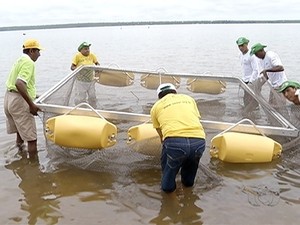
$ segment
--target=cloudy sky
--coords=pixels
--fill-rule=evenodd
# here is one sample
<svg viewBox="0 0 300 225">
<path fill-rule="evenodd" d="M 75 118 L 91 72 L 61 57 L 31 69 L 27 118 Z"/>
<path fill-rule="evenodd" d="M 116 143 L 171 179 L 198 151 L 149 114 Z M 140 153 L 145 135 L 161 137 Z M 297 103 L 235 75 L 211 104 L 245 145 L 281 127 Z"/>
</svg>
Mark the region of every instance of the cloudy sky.
<svg viewBox="0 0 300 225">
<path fill-rule="evenodd" d="M 27 25 L 58 24 L 73 23 L 98 22 L 123 22 L 146 21 L 165 21 L 198 20 L 279 20 L 283 19 L 288 20 L 300 19 L 300 0 L 275 0 L 271 1 L 259 0 L 165 0 L 71 0 L 0 0 L 0 27 Z"/>
</svg>

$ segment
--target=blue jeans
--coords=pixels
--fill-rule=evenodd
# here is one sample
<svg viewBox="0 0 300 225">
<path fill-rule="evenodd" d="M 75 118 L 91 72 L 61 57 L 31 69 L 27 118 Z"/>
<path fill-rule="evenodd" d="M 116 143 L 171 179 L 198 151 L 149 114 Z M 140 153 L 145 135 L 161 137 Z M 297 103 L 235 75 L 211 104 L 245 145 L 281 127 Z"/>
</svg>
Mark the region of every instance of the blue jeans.
<svg viewBox="0 0 300 225">
<path fill-rule="evenodd" d="M 176 188 L 176 181 L 175 183 L 176 176 L 181 168 L 181 181 L 184 186 L 189 187 L 193 186 L 199 163 L 199 161 L 205 149 L 205 139 L 199 138 L 191 138 L 173 137 L 169 137 L 164 140 L 162 148 L 161 162 L 162 172 L 162 179 L 161 186 L 163 191 L 168 192 L 173 192 Z"/>
</svg>

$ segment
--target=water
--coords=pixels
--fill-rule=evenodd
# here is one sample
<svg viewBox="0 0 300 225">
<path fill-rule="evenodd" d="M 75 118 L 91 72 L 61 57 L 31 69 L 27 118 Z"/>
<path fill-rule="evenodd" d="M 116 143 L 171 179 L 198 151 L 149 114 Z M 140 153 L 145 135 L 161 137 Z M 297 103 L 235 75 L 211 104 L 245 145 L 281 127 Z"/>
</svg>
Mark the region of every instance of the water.
<svg viewBox="0 0 300 225">
<path fill-rule="evenodd" d="M 132 165 L 121 164 L 116 157 L 116 171 L 94 172 L 67 166 L 51 172 L 44 167 L 49 167 L 41 120 L 37 117 L 38 133 L 38 146 L 41 165 L 39 166 L 26 160 L 14 157 L 14 135 L 6 135 L 5 118 L 3 112 L 0 117 L 0 170 L 2 181 L 0 192 L 0 224 L 297 224 L 299 216 L 299 193 L 300 185 L 299 154 L 295 151 L 286 153 L 278 160 L 271 163 L 250 165 L 233 165 L 211 160 L 207 150 L 201 161 L 211 173 L 217 174 L 223 181 L 214 187 L 210 181 L 198 179 L 193 190 L 184 190 L 179 187 L 174 198 L 167 197 L 160 192 L 160 168 L 156 165 L 151 168 L 141 168 L 129 174 L 123 173 Z M 36 37 L 45 49 L 36 63 L 37 71 L 37 86 L 39 94 L 45 92 L 70 72 L 71 60 L 79 44 L 84 41 L 92 43 L 91 49 L 98 57 L 101 65 L 117 64 L 120 68 L 156 70 L 162 67 L 169 72 L 183 72 L 192 73 L 209 71 L 213 74 L 239 76 L 241 70 L 238 58 L 239 51 L 234 41 L 240 36 L 245 36 L 250 39 L 250 45 L 260 42 L 280 55 L 289 79 L 299 80 L 297 75 L 300 59 L 297 55 L 300 43 L 294 40 L 300 40 L 299 24 L 235 24 L 225 25 L 210 25 L 136 26 L 20 31 L 1 32 L 2 47 L 0 77 L 3 91 L 0 95 L 1 106 L 5 90 L 4 83 L 12 64 L 21 53 L 20 48 L 25 38 Z"/>
</svg>

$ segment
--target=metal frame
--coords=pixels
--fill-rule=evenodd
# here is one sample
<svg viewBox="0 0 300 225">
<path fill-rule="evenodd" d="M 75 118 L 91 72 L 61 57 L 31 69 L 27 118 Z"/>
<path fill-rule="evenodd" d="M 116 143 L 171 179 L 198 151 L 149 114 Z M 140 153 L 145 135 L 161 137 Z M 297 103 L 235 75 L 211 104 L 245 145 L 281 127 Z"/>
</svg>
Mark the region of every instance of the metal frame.
<svg viewBox="0 0 300 225">
<path fill-rule="evenodd" d="M 296 128 L 287 120 L 267 103 L 263 98 L 259 98 L 242 80 L 236 77 L 230 77 L 214 75 L 210 75 L 206 73 L 200 75 L 196 74 L 167 73 L 149 71 L 133 70 L 128 70 L 116 68 L 109 68 L 97 66 L 81 66 L 67 76 L 61 81 L 38 98 L 35 102 L 42 109 L 47 112 L 58 114 L 63 114 L 72 111 L 70 114 L 82 115 L 95 116 L 95 112 L 90 109 L 84 108 L 78 108 L 74 109 L 73 107 L 63 106 L 43 103 L 46 98 L 57 90 L 73 77 L 77 72 L 83 68 L 89 68 L 93 70 L 107 70 L 119 72 L 124 72 L 144 74 L 150 74 L 159 76 L 162 75 L 174 76 L 172 77 L 207 79 L 234 82 L 246 89 L 252 96 L 254 98 L 263 105 L 264 109 L 268 111 L 283 127 L 262 126 L 256 125 L 255 129 L 253 125 L 245 124 L 238 124 L 206 120 L 200 120 L 205 128 L 217 130 L 225 130 L 231 127 L 233 131 L 249 133 L 259 133 L 258 130 L 267 135 L 274 135 L 292 137 L 299 137 L 299 130 Z M 94 110 L 107 119 L 126 120 L 140 122 L 145 122 L 150 119 L 150 115 L 114 111 L 100 110 Z"/>
</svg>

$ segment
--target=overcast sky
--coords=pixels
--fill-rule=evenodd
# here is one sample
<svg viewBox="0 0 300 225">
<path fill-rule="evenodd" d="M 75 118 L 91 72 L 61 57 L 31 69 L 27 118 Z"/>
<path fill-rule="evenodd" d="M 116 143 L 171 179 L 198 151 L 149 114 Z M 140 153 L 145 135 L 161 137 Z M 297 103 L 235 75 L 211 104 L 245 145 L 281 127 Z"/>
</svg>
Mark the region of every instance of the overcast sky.
<svg viewBox="0 0 300 225">
<path fill-rule="evenodd" d="M 60 24 L 71 23 L 100 22 L 123 22 L 146 21 L 160 21 L 217 20 L 300 20 L 300 0 L 274 0 L 270 1 L 262 0 L 85 0 L 0 0 L 0 27 L 27 25 Z"/>
</svg>

